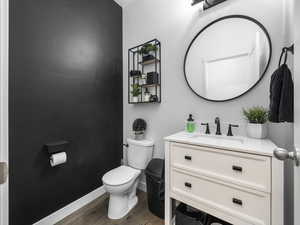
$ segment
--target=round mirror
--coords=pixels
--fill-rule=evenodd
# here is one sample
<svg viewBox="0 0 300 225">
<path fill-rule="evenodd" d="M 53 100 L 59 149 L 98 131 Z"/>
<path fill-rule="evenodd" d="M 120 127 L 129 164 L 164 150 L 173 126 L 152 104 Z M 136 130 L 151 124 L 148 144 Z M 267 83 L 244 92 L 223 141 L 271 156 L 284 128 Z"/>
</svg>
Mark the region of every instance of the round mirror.
<svg viewBox="0 0 300 225">
<path fill-rule="evenodd" d="M 251 90 L 263 77 L 268 68 L 271 59 L 272 49 L 271 41 L 268 33 L 264 26 L 254 19 L 246 16 L 236 15 L 224 17 L 212 22 L 199 32 L 193 40 L 188 49 L 185 57 L 184 68 L 185 77 L 188 84 L 195 94 L 207 100 L 220 102 L 234 99 L 241 96 Z"/>
</svg>

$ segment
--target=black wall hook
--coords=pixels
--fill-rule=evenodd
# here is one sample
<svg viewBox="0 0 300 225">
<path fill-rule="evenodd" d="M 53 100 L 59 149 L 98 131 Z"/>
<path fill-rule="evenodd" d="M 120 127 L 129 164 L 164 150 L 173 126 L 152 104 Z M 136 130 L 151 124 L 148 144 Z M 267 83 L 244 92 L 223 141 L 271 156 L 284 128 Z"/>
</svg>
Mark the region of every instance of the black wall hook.
<svg viewBox="0 0 300 225">
<path fill-rule="evenodd" d="M 293 44 L 289 47 L 284 47 L 283 50 L 287 52 L 292 52 L 290 53 L 294 54 L 294 44 Z"/>
<path fill-rule="evenodd" d="M 282 51 L 279 62 L 279 67 L 281 66 L 283 55 L 284 57 L 284 64 L 288 63 L 287 62 L 288 54 L 289 52 L 293 54 L 294 54 L 294 44 L 292 45 L 291 46 L 282 48 Z"/>
</svg>

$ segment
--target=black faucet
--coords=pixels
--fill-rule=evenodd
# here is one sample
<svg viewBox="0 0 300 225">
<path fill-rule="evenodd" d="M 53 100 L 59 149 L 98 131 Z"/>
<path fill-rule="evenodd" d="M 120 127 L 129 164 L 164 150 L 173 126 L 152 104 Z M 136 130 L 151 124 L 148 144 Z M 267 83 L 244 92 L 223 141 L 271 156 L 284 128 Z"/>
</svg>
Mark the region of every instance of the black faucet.
<svg viewBox="0 0 300 225">
<path fill-rule="evenodd" d="M 215 123 L 217 126 L 216 131 L 216 135 L 222 135 L 221 131 L 220 122 L 220 118 L 218 117 L 215 118 Z"/>
<path fill-rule="evenodd" d="M 232 127 L 237 127 L 235 128 L 239 127 L 239 125 L 229 124 L 227 136 L 234 136 L 232 131 Z"/>
<path fill-rule="evenodd" d="M 205 134 L 210 134 L 210 132 L 209 123 L 202 123 L 200 124 L 204 126 L 205 124 L 206 128 Z"/>
</svg>

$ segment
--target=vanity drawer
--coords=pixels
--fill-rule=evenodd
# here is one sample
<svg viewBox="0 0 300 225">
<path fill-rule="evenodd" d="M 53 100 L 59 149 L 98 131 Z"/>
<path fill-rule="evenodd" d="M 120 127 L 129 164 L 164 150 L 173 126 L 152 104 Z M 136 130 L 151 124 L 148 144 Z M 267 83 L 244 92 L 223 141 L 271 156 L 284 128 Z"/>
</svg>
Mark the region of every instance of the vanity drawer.
<svg viewBox="0 0 300 225">
<path fill-rule="evenodd" d="M 256 194 L 251 193 L 215 182 L 210 179 L 203 179 L 192 176 L 173 169 L 171 171 L 171 196 L 184 202 L 187 204 L 191 201 L 199 205 L 197 208 L 205 210 L 210 209 L 209 213 L 217 211 L 224 213 L 233 218 L 238 218 L 247 223 L 255 225 L 270 225 L 270 195 L 266 193 Z"/>
<path fill-rule="evenodd" d="M 271 192 L 271 161 L 270 157 L 236 152 L 190 145 L 172 143 L 170 152 L 171 166 L 177 168 L 195 173 L 204 176 L 213 178 L 230 184 L 244 187 L 269 193 Z"/>
</svg>

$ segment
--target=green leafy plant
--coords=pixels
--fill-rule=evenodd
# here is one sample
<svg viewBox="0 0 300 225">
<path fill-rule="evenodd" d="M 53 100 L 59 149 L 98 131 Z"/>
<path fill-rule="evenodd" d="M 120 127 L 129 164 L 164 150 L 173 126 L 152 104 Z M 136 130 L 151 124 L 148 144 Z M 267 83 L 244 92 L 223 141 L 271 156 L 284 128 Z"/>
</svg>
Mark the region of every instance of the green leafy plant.
<svg viewBox="0 0 300 225">
<path fill-rule="evenodd" d="M 268 110 L 263 107 L 256 106 L 248 109 L 243 109 L 243 113 L 246 118 L 249 122 L 249 123 L 262 124 L 266 123 L 268 120 Z"/>
<path fill-rule="evenodd" d="M 140 86 L 138 84 L 134 84 L 132 85 L 132 89 L 131 93 L 133 97 L 137 97 L 138 96 L 142 93 L 141 90 Z"/>
<path fill-rule="evenodd" d="M 150 52 L 154 52 L 157 51 L 158 47 L 157 49 L 157 46 L 150 43 L 148 43 L 144 45 L 143 46 L 138 52 L 141 54 L 146 55 L 150 53 Z"/>
</svg>

